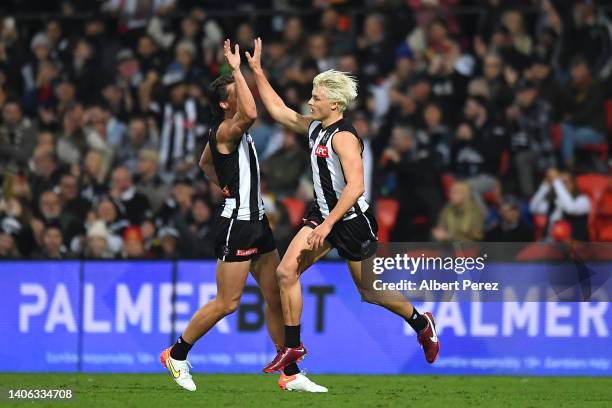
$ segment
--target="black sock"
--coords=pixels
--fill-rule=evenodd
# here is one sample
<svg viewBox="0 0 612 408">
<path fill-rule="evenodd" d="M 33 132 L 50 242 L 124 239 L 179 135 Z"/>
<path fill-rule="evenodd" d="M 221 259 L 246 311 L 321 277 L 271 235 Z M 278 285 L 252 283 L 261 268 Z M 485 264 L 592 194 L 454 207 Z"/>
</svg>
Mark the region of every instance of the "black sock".
<svg viewBox="0 0 612 408">
<path fill-rule="evenodd" d="M 291 376 L 300 373 L 300 369 L 298 367 L 296 363 L 292 363 L 283 368 L 283 373 L 287 376 Z"/>
<path fill-rule="evenodd" d="M 300 325 L 294 326 L 289 326 L 285 325 L 285 346 L 293 348 L 300 346 Z"/>
<path fill-rule="evenodd" d="M 406 320 L 416 333 L 418 333 L 422 330 L 427 326 L 427 322 L 426 318 L 422 315 L 418 313 L 417 309 L 413 307 L 413 312 L 410 318 Z"/>
<path fill-rule="evenodd" d="M 176 343 L 173 346 L 170 352 L 171 359 L 179 360 L 186 360 L 188 352 L 192 349 L 192 344 L 187 343 L 184 339 L 180 336 Z"/>
</svg>

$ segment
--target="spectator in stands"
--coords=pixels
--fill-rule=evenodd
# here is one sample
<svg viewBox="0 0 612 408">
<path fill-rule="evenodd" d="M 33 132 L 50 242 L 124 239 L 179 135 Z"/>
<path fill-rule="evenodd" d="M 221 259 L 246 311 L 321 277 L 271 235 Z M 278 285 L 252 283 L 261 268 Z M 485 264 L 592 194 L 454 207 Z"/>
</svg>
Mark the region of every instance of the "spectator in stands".
<svg viewBox="0 0 612 408">
<path fill-rule="evenodd" d="M 391 237 L 395 241 L 420 241 L 427 240 L 431 227 L 436 220 L 444 202 L 440 180 L 440 175 L 431 159 L 429 146 L 419 144 L 412 128 L 405 126 L 396 126 L 393 130 L 389 147 L 384 152 L 382 158 L 382 170 L 392 179 L 390 181 L 396 185 L 392 192 L 393 196 L 400 202 L 400 212 L 402 216 L 398 218 Z M 413 221 L 415 217 L 426 216 L 425 228 L 415 226 Z"/>
<path fill-rule="evenodd" d="M 498 117 L 502 115 L 505 109 L 513 101 L 513 94 L 512 87 L 516 78 L 516 72 L 509 68 L 505 67 L 502 57 L 497 53 L 490 52 L 484 56 L 483 65 L 483 71 L 484 77 L 487 83 L 489 95 L 488 99 L 491 106 L 493 117 Z"/>
<path fill-rule="evenodd" d="M 320 30 L 325 37 L 331 53 L 331 55 L 336 56 L 352 52 L 354 48 L 354 41 L 348 32 L 340 29 L 340 14 L 335 8 L 330 7 L 323 10 L 320 22 Z"/>
<path fill-rule="evenodd" d="M 126 167 L 122 166 L 118 166 L 113 171 L 111 181 L 111 195 L 116 201 L 120 202 L 125 210 L 125 216 L 131 225 L 139 225 L 151 211 L 149 202 L 146 196 L 138 191 L 133 183 L 132 177 Z"/>
<path fill-rule="evenodd" d="M 182 255 L 179 250 L 178 241 L 180 236 L 178 231 L 172 227 L 164 227 L 159 230 L 158 237 L 160 244 L 158 255 L 159 258 L 164 259 L 174 259 L 178 258 Z"/>
<path fill-rule="evenodd" d="M 123 247 L 121 255 L 123 259 L 137 259 L 148 258 L 150 257 L 145 251 L 143 239 L 140 227 L 136 226 L 132 226 L 125 229 L 123 236 Z"/>
<path fill-rule="evenodd" d="M 52 224 L 57 224 L 61 229 L 66 243 L 70 243 L 71 239 L 82 232 L 83 228 L 79 220 L 63 210 L 62 203 L 58 194 L 51 190 L 47 190 L 41 194 L 38 206 L 38 214 L 32 221 L 32 228 L 36 237 L 38 242 L 42 242 L 42 237 L 45 226 Z"/>
<path fill-rule="evenodd" d="M 40 146 L 35 148 L 32 159 L 33 163 L 33 172 L 30 176 L 30 184 L 34 200 L 37 201 L 40 195 L 44 191 L 53 189 L 58 185 L 62 175 L 66 172 L 59 164 L 54 150 L 52 148 L 45 146 Z"/>
<path fill-rule="evenodd" d="M 286 128 L 282 130 L 283 138 L 283 143 L 281 149 L 272 154 L 262 165 L 261 173 L 267 180 L 268 188 L 280 199 L 289 196 L 293 196 L 299 184 L 300 179 L 306 170 L 308 165 L 308 155 L 298 142 L 296 133 Z"/>
<path fill-rule="evenodd" d="M 64 259 L 68 257 L 68 253 L 65 245 L 64 244 L 63 233 L 60 225 L 56 223 L 51 223 L 45 227 L 42 240 L 42 245 L 39 251 L 34 253 L 33 257 L 40 259 Z"/>
<path fill-rule="evenodd" d="M 63 175 L 60 180 L 59 187 L 59 197 L 63 211 L 78 220 L 84 220 L 91 207 L 91 202 L 88 200 L 80 196 L 78 179 L 72 174 L 68 173 Z"/>
<path fill-rule="evenodd" d="M 138 158 L 137 171 L 134 180 L 137 190 L 146 196 L 151 206 L 152 212 L 157 213 L 170 194 L 171 189 L 165 184 L 162 181 L 158 174 L 158 165 L 159 157 L 156 150 L 146 149 L 142 149 L 139 153 Z"/>
<path fill-rule="evenodd" d="M 612 72 L 612 24 L 603 11 L 604 10 L 597 10 L 596 2 L 592 0 L 579 0 L 573 3 L 573 12 L 571 16 L 565 20 L 565 24 L 561 26 L 563 38 L 562 41 L 564 51 L 567 55 L 572 56 L 578 54 L 584 55 L 587 64 L 592 70 L 593 75 L 600 78 L 604 78 Z"/>
<path fill-rule="evenodd" d="M 94 150 L 89 150 L 85 156 L 82 183 L 82 196 L 92 202 L 98 201 L 107 194 L 109 190 L 108 181 L 108 176 L 110 165 L 110 159 L 105 152 Z"/>
<path fill-rule="evenodd" d="M 8 165 L 12 165 L 15 170 L 26 166 L 36 145 L 36 129 L 29 119 L 23 117 L 21 106 L 17 100 L 11 99 L 7 99 L 2 108 L 2 123 L 0 126 L 0 171 L 4 171 Z"/>
<path fill-rule="evenodd" d="M 101 259 L 111 259 L 115 257 L 114 253 L 110 248 L 108 244 L 109 233 L 103 221 L 94 221 L 87 231 L 87 237 L 86 246 L 84 251 L 84 255 L 86 258 Z"/>
<path fill-rule="evenodd" d="M 484 215 L 481 209 L 477 205 L 473 203 L 469 185 L 464 182 L 455 182 L 450 190 L 449 197 L 449 202 L 443 209 L 440 215 L 437 226 L 432 231 L 432 236 L 437 241 L 477 241 L 483 239 L 484 219 Z"/>
<path fill-rule="evenodd" d="M 3 227 L 0 231 L 0 259 L 17 259 L 22 257 L 18 249 L 15 241 L 15 237 L 14 233 L 7 231 Z"/>
<path fill-rule="evenodd" d="M 522 198 L 528 198 L 533 195 L 536 183 L 548 168 L 555 166 L 555 153 L 550 134 L 552 118 L 550 105 L 539 97 L 536 85 L 528 81 L 524 81 L 518 84 L 515 104 L 508 108 L 506 112 L 510 142 L 511 159 L 518 183 L 518 189 Z"/>
<path fill-rule="evenodd" d="M 439 170 L 446 169 L 450 163 L 450 154 L 451 136 L 449 128 L 443 120 L 443 114 L 439 105 L 435 103 L 428 103 L 423 110 L 423 119 L 424 127 L 419 130 L 418 140 L 426 140 L 430 150 L 430 154 L 434 161 L 434 166 Z"/>
<path fill-rule="evenodd" d="M 67 72 L 74 82 L 77 99 L 83 103 L 88 104 L 93 103 L 100 90 L 100 84 L 99 79 L 102 74 L 100 67 L 95 59 L 94 51 L 90 43 L 85 39 L 79 39 L 73 47 L 71 64 L 67 67 Z"/>
<path fill-rule="evenodd" d="M 199 258 L 210 258 L 214 257 L 214 232 L 212 229 L 212 213 L 209 202 L 202 196 L 197 196 L 194 200 L 191 210 L 190 223 L 190 228 L 195 240 L 195 250 L 194 257 Z"/>
<path fill-rule="evenodd" d="M 45 33 L 39 31 L 32 39 L 30 43 L 30 50 L 31 48 L 33 58 L 21 68 L 21 73 L 24 86 L 23 93 L 26 94 L 34 90 L 43 78 L 40 77 L 40 73 L 41 68 L 44 64 L 53 61 L 50 55 L 51 51 L 51 42 Z"/>
<path fill-rule="evenodd" d="M 485 234 L 485 241 L 494 242 L 531 242 L 534 238 L 534 233 L 532 229 L 521 217 L 520 203 L 515 197 L 507 196 L 502 201 L 500 207 L 500 218 L 497 224 Z"/>
<path fill-rule="evenodd" d="M 296 16 L 292 16 L 287 19 L 283 33 L 283 41 L 287 48 L 287 52 L 290 60 L 296 61 L 300 61 L 300 57 L 302 56 L 306 40 L 305 39 L 303 23 L 300 18 Z"/>
<path fill-rule="evenodd" d="M 101 220 L 104 224 L 107 235 L 106 236 L 107 243 L 110 251 L 115 255 L 120 253 L 122 245 L 122 239 L 125 229 L 129 227 L 130 223 L 125 217 L 125 209 L 121 203 L 108 196 L 101 199 L 94 208 L 94 214 L 93 219 L 95 219 L 94 223 Z"/>
<path fill-rule="evenodd" d="M 73 165 L 79 164 L 87 152 L 88 144 L 86 136 L 83 127 L 85 120 L 83 107 L 79 104 L 75 104 L 65 113 L 61 121 L 61 132 L 57 144 L 58 157 L 62 162 Z"/>
<path fill-rule="evenodd" d="M 195 191 L 193 186 L 188 179 L 181 179 L 176 181 L 172 192 L 172 196 L 168 198 L 158 213 L 156 219 L 156 225 L 160 230 L 167 227 L 170 228 L 171 232 L 176 231 L 177 238 L 182 236 L 189 237 L 191 233 L 189 226 L 190 213 L 193 203 Z M 193 246 L 194 242 L 190 239 L 183 239 L 178 244 L 179 248 L 177 250 L 184 256 L 191 256 L 194 250 Z M 163 236 L 159 235 L 160 240 Z"/>
<path fill-rule="evenodd" d="M 547 61 L 541 57 L 534 57 L 530 66 L 525 72 L 524 76 L 524 80 L 533 82 L 537 86 L 539 96 L 550 104 L 552 108 L 552 120 L 556 122 L 559 120 L 559 116 L 560 102 L 562 101 L 563 89 L 555 77 L 554 71 Z"/>
<path fill-rule="evenodd" d="M 373 13 L 366 16 L 362 30 L 362 34 L 357 40 L 357 52 L 359 64 L 361 68 L 361 79 L 360 88 L 367 89 L 368 85 L 381 81 L 392 71 L 395 60 L 394 50 L 389 42 L 385 32 L 385 17 L 381 14 Z"/>
<path fill-rule="evenodd" d="M 198 107 L 196 101 L 187 94 L 187 88 L 184 77 L 179 74 L 165 75 L 164 82 L 168 89 L 169 97 L 167 101 L 152 103 L 151 108 L 158 118 L 157 123 L 160 130 L 159 148 L 161 177 L 167 182 L 171 182 L 178 177 L 190 176 L 195 168 L 195 141 L 204 135 L 204 128 L 199 124 Z"/>
<path fill-rule="evenodd" d="M 567 169 L 574 169 L 575 148 L 589 144 L 599 144 L 605 142 L 606 120 L 604 106 L 604 97 L 600 83 L 593 79 L 587 60 L 581 56 L 575 56 L 571 64 L 571 80 L 566 87 L 563 99 L 563 114 L 561 152 Z"/>
<path fill-rule="evenodd" d="M 464 111 L 465 119 L 469 121 L 474 132 L 472 143 L 476 146 L 478 151 L 482 158 L 481 166 L 479 170 L 478 174 L 470 175 L 470 185 L 477 199 L 483 194 L 492 190 L 496 183 L 496 178 L 500 172 L 500 164 L 502 155 L 504 151 L 508 146 L 507 134 L 502 122 L 490 115 L 483 98 L 478 96 L 471 96 L 467 99 Z"/>
<path fill-rule="evenodd" d="M 578 241 L 589 241 L 588 222 L 588 217 L 591 210 L 591 203 L 588 197 L 580 192 L 577 187 L 574 177 L 568 172 L 559 172 L 556 168 L 552 168 L 547 171 L 545 178 L 542 183 L 531 200 L 529 205 L 530 211 L 534 214 L 547 215 L 547 224 L 545 230 L 545 238 L 550 239 L 553 228 L 556 222 L 560 220 L 566 221 L 571 227 L 571 238 Z"/>
<path fill-rule="evenodd" d="M 117 148 L 115 154 L 115 162 L 127 167 L 131 174 L 135 174 L 137 170 L 138 155 L 141 150 L 146 149 L 150 149 L 157 150 L 156 135 L 152 132 L 150 130 L 145 119 L 141 117 L 133 117 L 129 123 L 127 141 Z"/>
</svg>

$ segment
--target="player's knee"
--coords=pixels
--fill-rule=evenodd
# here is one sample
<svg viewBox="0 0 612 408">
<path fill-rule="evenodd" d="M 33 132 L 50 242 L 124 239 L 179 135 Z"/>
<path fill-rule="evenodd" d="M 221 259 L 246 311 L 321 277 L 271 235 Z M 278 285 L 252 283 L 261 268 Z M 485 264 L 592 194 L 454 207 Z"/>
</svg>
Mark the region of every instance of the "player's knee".
<svg viewBox="0 0 612 408">
<path fill-rule="evenodd" d="M 290 286 L 296 282 L 298 278 L 298 272 L 293 268 L 281 263 L 278 267 L 276 273 L 277 279 L 280 287 L 285 287 Z"/>
<path fill-rule="evenodd" d="M 239 299 L 233 299 L 231 300 L 221 300 L 219 303 L 221 315 L 226 316 L 235 312 L 238 308 L 240 302 Z"/>
</svg>

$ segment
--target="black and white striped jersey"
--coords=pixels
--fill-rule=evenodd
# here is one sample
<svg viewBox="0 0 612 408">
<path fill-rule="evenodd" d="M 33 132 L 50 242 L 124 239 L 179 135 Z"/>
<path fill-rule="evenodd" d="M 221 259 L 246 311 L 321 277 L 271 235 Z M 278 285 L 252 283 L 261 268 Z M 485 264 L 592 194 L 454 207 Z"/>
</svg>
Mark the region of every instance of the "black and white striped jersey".
<svg viewBox="0 0 612 408">
<path fill-rule="evenodd" d="M 252 138 L 248 132 L 244 133 L 234 151 L 229 154 L 220 153 L 217 147 L 216 134 L 219 124 L 213 126 L 210 131 L 209 142 L 215 170 L 225 199 L 221 216 L 227 218 L 250 221 L 261 220 L 264 215 L 264 207 L 261 195 L 260 182 L 260 170 L 255 146 Z"/>
<path fill-rule="evenodd" d="M 316 206 L 325 219 L 336 205 L 341 194 L 346 185 L 346 181 L 340 159 L 332 147 L 332 141 L 335 134 L 340 131 L 347 131 L 353 134 L 358 138 L 363 150 L 363 143 L 355 129 L 347 120 L 343 118 L 324 129 L 321 121 L 313 121 L 309 126 L 308 132 L 310 149 L 310 153 Z M 344 215 L 343 220 L 349 220 L 366 211 L 370 205 L 363 194 L 351 209 Z"/>
<path fill-rule="evenodd" d="M 175 165 L 189 159 L 193 159 L 196 139 L 205 133 L 205 128 L 198 121 L 198 111 L 196 102 L 191 97 L 182 104 L 177 106 L 170 103 L 166 103 L 160 108 L 157 104 L 152 105 L 152 110 L 159 113 L 159 117 L 161 121 L 160 144 L 160 166 L 162 171 L 170 172 L 173 171 Z"/>
</svg>

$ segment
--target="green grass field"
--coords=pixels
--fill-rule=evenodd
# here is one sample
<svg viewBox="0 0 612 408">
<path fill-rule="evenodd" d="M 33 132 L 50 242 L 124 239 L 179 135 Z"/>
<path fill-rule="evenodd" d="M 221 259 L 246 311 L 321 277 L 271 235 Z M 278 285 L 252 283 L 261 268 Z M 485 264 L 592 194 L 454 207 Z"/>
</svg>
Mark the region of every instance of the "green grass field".
<svg viewBox="0 0 612 408">
<path fill-rule="evenodd" d="M 314 375 L 310 377 L 330 389 L 329 394 L 313 394 L 281 392 L 276 385 L 277 375 L 207 375 L 197 374 L 193 376 L 199 388 L 195 393 L 183 391 L 166 375 L 101 374 L 19 374 L 1 373 L 0 378 L 0 406 L 71 406 L 101 408 L 114 407 L 262 407 L 270 408 L 286 407 L 439 407 L 445 408 L 474 407 L 612 407 L 612 378 L 505 377 L 448 376 L 370 376 Z M 6 395 L 9 388 L 30 389 L 71 389 L 75 396 L 71 402 L 35 401 L 9 402 Z"/>
</svg>

